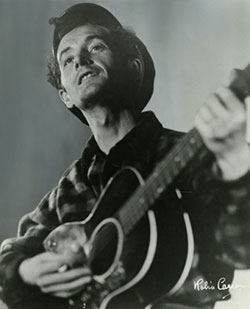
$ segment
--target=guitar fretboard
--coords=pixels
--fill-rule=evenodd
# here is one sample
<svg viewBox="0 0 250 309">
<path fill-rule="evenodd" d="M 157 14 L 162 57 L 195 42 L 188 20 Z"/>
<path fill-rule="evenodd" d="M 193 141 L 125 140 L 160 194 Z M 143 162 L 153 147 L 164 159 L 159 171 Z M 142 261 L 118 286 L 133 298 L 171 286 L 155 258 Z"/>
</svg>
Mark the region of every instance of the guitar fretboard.
<svg viewBox="0 0 250 309">
<path fill-rule="evenodd" d="M 157 164 L 157 166 L 142 185 L 138 187 L 138 188 L 119 211 L 118 213 L 118 217 L 123 226 L 125 234 L 128 234 L 138 222 L 154 204 L 158 200 L 161 195 L 174 181 L 187 166 L 192 159 L 200 152 L 204 158 L 208 153 L 197 130 L 194 127 L 189 133 L 184 136 L 181 140 L 161 162 Z"/>
</svg>

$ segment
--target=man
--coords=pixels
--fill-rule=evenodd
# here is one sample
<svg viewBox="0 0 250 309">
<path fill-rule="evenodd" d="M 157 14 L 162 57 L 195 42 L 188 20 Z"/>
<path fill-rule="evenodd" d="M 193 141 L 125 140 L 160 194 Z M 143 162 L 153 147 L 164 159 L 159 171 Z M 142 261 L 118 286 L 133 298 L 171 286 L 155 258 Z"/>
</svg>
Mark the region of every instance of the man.
<svg viewBox="0 0 250 309">
<path fill-rule="evenodd" d="M 103 195 L 104 187 L 116 173 L 126 166 L 134 167 L 145 179 L 157 165 L 181 138 L 183 134 L 164 129 L 153 114 L 141 112 L 151 97 L 155 73 L 152 59 L 142 42 L 132 33 L 125 30 L 114 16 L 105 9 L 97 5 L 84 3 L 76 5 L 65 11 L 61 17 L 51 19 L 51 23 L 55 25 L 53 45 L 53 55 L 49 65 L 49 80 L 58 90 L 59 95 L 64 104 L 83 122 L 89 125 L 93 135 L 86 147 L 81 158 L 73 163 L 61 179 L 56 187 L 47 194 L 35 210 L 21 220 L 19 228 L 19 237 L 3 242 L 0 262 L 0 280 L 2 288 L 2 297 L 10 308 L 97 308 L 101 305 L 96 295 L 89 292 L 88 288 L 95 279 L 93 271 L 87 264 L 70 267 L 69 254 L 57 254 L 53 252 L 44 252 L 43 241 L 50 232 L 64 223 L 84 220 L 93 209 L 98 198 Z M 156 296 L 150 292 L 158 282 L 153 282 L 145 287 L 148 292 L 138 292 L 137 285 L 131 288 L 135 296 L 134 301 L 130 299 L 116 305 L 112 308 L 144 308 L 151 303 L 154 308 L 213 308 L 216 301 L 228 298 L 228 287 L 223 289 L 217 286 L 217 282 L 224 277 L 228 285 L 232 280 L 234 268 L 248 268 L 250 252 L 248 245 L 248 221 L 250 210 L 250 193 L 248 187 L 250 176 L 250 150 L 245 138 L 246 124 L 246 114 L 244 105 L 229 88 L 222 88 L 215 93 L 201 109 L 196 119 L 196 126 L 205 144 L 212 154 L 200 170 L 194 165 L 186 169 L 181 176 L 161 198 L 154 217 L 160 219 L 162 225 L 173 220 L 178 234 L 178 225 L 175 221 L 175 213 L 181 212 L 176 205 L 180 205 L 189 215 L 194 235 L 195 245 L 191 253 L 192 258 L 183 279 L 178 280 L 179 284 L 169 293 L 171 289 L 167 285 L 156 287 L 162 290 L 166 289 L 166 293 Z M 165 258 L 158 266 L 158 272 L 164 277 Z M 124 180 L 120 195 L 129 183 Z M 87 299 L 88 291 L 92 296 L 92 300 Z M 171 265 L 173 272 L 178 263 Z M 136 263 L 132 255 L 131 264 Z M 165 207 L 166 199 L 170 206 Z M 131 236 L 131 247 L 134 240 Z"/>
</svg>

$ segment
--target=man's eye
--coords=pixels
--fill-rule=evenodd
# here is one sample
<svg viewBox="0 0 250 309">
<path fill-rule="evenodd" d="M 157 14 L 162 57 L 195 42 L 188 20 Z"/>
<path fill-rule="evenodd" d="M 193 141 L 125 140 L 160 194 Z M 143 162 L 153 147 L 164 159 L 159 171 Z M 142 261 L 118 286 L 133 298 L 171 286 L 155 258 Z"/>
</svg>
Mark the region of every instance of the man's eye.
<svg viewBox="0 0 250 309">
<path fill-rule="evenodd" d="M 104 45 L 98 44 L 96 45 L 95 45 L 91 47 L 90 48 L 90 52 L 93 53 L 104 50 L 105 46 L 104 48 Z"/>
<path fill-rule="evenodd" d="M 64 66 L 66 66 L 72 62 L 74 60 L 71 58 L 67 58 L 64 62 Z"/>
</svg>

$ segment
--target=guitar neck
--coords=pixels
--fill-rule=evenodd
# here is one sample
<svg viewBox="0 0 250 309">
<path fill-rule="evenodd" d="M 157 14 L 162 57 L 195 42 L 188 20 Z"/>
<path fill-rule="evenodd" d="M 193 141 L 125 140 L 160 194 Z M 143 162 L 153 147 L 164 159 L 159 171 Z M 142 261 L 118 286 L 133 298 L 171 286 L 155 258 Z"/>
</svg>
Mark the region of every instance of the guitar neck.
<svg viewBox="0 0 250 309">
<path fill-rule="evenodd" d="M 139 186 L 132 196 L 128 200 L 120 210 L 118 214 L 119 219 L 123 226 L 124 233 L 128 234 L 138 222 L 155 203 L 161 195 L 176 179 L 187 166 L 194 157 L 199 153 L 200 159 L 207 157 L 208 151 L 205 147 L 197 130 L 194 128 L 186 134 L 176 146 L 172 149 L 170 153 L 163 158 L 146 180 L 143 185 Z"/>
<path fill-rule="evenodd" d="M 136 224 L 154 204 L 164 191 L 171 185 L 197 154 L 199 155 L 199 161 L 208 156 L 209 152 L 203 143 L 199 133 L 194 127 L 189 133 L 185 135 L 177 145 L 173 149 L 157 166 L 151 174 L 146 180 L 143 185 L 139 186 L 135 192 L 120 210 L 117 215 L 123 225 L 125 235 L 130 232 Z M 250 95 L 250 64 L 243 70 L 234 70 L 234 75 L 229 87 L 242 102 L 246 97 Z"/>
</svg>

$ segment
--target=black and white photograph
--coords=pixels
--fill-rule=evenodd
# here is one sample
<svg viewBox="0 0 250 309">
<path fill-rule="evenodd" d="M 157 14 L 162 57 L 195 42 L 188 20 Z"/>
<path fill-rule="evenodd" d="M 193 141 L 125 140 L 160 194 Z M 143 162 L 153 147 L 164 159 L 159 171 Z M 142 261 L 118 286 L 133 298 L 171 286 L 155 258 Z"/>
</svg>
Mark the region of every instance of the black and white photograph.
<svg viewBox="0 0 250 309">
<path fill-rule="evenodd" d="M 250 309 L 250 16 L 250 0 L 0 0 L 0 156 L 1 166 L 0 189 L 0 309 L 243 309 Z"/>
</svg>

